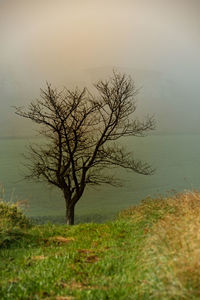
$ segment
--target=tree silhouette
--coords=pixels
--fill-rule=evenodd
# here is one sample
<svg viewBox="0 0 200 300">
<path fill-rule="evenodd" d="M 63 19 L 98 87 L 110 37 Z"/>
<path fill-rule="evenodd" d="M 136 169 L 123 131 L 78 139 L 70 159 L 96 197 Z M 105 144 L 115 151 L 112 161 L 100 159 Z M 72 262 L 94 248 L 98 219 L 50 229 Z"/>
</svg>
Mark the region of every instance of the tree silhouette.
<svg viewBox="0 0 200 300">
<path fill-rule="evenodd" d="M 100 80 L 94 86 L 97 92 L 94 96 L 87 88 L 80 90 L 78 88 L 72 91 L 65 88 L 60 92 L 53 88 L 48 83 L 46 90 L 41 90 L 41 97 L 37 100 L 29 105 L 26 109 L 19 107 L 16 108 L 16 114 L 29 119 L 36 123 L 41 125 L 39 131 L 46 139 L 46 144 L 42 145 L 30 145 L 29 150 L 26 156 L 28 160 L 27 166 L 29 171 L 26 177 L 30 179 L 44 180 L 62 190 L 66 205 L 66 220 L 67 224 L 74 224 L 74 209 L 76 204 L 82 196 L 86 186 L 90 185 L 109 184 L 115 186 L 119 185 L 119 180 L 113 175 L 107 175 L 111 173 L 105 171 L 120 167 L 131 170 L 139 174 L 148 175 L 152 174 L 153 170 L 149 164 L 133 158 L 131 153 L 118 143 L 118 140 L 124 137 L 138 136 L 142 137 L 146 135 L 148 131 L 154 129 L 154 118 L 147 116 L 144 121 L 139 121 L 134 115 L 136 108 L 135 96 L 137 91 L 131 77 L 114 71 L 112 77 L 104 81 Z"/>
</svg>

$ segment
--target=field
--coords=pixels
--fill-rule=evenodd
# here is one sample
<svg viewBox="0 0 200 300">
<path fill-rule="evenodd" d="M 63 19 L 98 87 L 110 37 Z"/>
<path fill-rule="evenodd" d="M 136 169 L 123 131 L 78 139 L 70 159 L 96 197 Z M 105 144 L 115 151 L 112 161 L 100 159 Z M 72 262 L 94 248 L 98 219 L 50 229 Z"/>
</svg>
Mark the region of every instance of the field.
<svg viewBox="0 0 200 300">
<path fill-rule="evenodd" d="M 16 205 L 9 206 L 1 201 L 0 210 L 1 219 L 0 227 L 0 299 L 50 299 L 60 300 L 83 299 L 186 299 L 200 299 L 200 194 L 194 191 L 175 195 L 169 198 L 161 199 L 147 199 L 139 205 L 122 212 L 115 221 L 102 224 L 87 223 L 71 226 L 49 224 L 45 225 L 32 225 Z"/>
</svg>

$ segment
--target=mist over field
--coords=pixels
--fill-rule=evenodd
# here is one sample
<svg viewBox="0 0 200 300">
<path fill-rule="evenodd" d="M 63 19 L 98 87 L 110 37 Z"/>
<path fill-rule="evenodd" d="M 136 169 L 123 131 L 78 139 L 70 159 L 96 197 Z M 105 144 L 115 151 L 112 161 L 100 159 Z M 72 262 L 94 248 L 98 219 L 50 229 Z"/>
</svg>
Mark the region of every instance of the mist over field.
<svg viewBox="0 0 200 300">
<path fill-rule="evenodd" d="M 114 68 L 133 76 L 137 87 L 141 88 L 138 98 L 138 117 L 148 114 L 154 114 L 157 121 L 157 133 L 199 133 L 200 129 L 200 87 L 199 83 L 200 73 L 200 63 L 199 48 L 200 44 L 199 31 L 200 22 L 199 14 L 200 4 L 198 0 L 187 1 L 183 0 L 168 1 L 158 0 L 109 0 L 84 0 L 60 0 L 56 1 L 50 0 L 14 0 L 0 0 L 0 35 L 1 39 L 0 56 L 0 137 L 33 135 L 30 123 L 15 116 L 11 106 L 15 105 L 20 106 L 28 103 L 39 96 L 40 88 L 45 88 L 45 81 L 51 82 L 53 86 L 60 88 L 64 86 L 71 87 L 89 85 L 96 80 L 109 76 Z"/>
</svg>

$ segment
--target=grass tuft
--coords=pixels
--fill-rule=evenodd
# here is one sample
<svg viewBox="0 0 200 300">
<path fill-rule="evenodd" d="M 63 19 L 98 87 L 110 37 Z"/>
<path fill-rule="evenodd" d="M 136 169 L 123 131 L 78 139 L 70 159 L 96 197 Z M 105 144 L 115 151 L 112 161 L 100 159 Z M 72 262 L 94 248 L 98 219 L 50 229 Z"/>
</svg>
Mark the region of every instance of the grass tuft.
<svg viewBox="0 0 200 300">
<path fill-rule="evenodd" d="M 0 200 L 0 247 L 2 247 L 10 245 L 21 238 L 24 234 L 26 230 L 26 229 L 31 227 L 31 223 L 29 219 L 25 216 L 23 211 L 21 207 L 23 205 L 19 202 L 13 203 L 5 202 L 1 197 Z"/>
<path fill-rule="evenodd" d="M 143 251 L 143 270 L 145 274 L 145 278 L 141 285 L 140 291 L 141 290 L 148 292 L 149 299 L 200 299 L 200 194 L 195 191 L 193 192 L 186 192 L 183 194 L 178 194 L 173 197 L 164 200 L 164 205 L 173 208 L 173 213 L 169 212 L 165 215 L 157 222 L 153 226 L 148 232 Z"/>
</svg>

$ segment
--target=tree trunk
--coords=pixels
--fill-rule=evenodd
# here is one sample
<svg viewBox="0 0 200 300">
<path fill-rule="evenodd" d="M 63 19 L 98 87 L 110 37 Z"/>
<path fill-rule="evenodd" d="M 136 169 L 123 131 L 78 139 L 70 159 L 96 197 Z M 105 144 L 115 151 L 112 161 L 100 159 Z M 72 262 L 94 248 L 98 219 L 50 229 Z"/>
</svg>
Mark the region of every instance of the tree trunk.
<svg viewBox="0 0 200 300">
<path fill-rule="evenodd" d="M 75 205 L 68 205 L 66 202 L 66 221 L 67 225 L 74 225 L 74 211 Z"/>
</svg>

